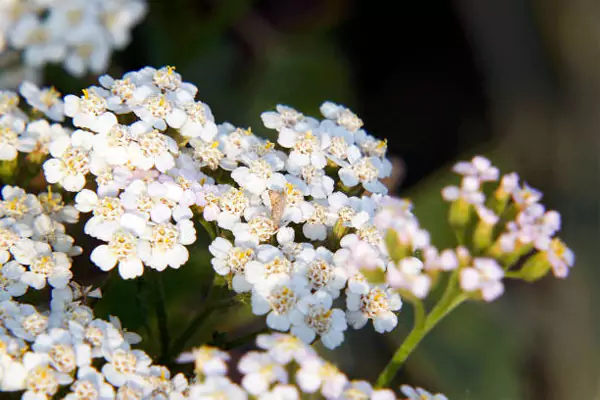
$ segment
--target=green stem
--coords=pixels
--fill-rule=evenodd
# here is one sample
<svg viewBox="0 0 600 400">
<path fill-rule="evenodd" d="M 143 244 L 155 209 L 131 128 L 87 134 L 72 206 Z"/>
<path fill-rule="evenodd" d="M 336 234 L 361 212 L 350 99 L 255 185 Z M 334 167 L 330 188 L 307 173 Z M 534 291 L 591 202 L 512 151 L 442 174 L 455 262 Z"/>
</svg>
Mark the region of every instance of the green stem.
<svg viewBox="0 0 600 400">
<path fill-rule="evenodd" d="M 164 362 L 169 359 L 170 334 L 169 333 L 168 319 L 166 309 L 166 299 L 162 274 L 159 273 L 155 279 L 155 283 L 157 295 L 156 302 L 156 309 L 161 349 L 160 363 Z"/>
<path fill-rule="evenodd" d="M 523 279 L 523 277 L 520 271 L 508 271 L 506 272 L 505 273 L 505 278 L 514 279 Z"/>
<path fill-rule="evenodd" d="M 380 388 L 388 386 L 402 365 L 423 339 L 445 316 L 467 299 L 467 295 L 463 293 L 455 291 L 458 274 L 456 270 L 451 276 L 445 291 L 441 298 L 428 315 L 424 318 L 425 311 L 421 302 L 412 302 L 415 307 L 415 322 L 413 328 L 379 376 L 376 383 L 376 387 Z"/>
<path fill-rule="evenodd" d="M 199 221 L 209 235 L 212 241 L 213 240 L 217 237 L 217 236 L 215 228 L 211 223 L 207 221 L 201 216 L 200 215 Z"/>
<path fill-rule="evenodd" d="M 219 301 L 214 301 L 218 294 L 216 282 L 219 277 L 215 275 L 212 280 L 202 304 L 198 312 L 183 332 L 174 342 L 169 353 L 176 356 L 182 352 L 188 342 L 198 329 L 210 316 L 216 310 L 229 307 L 232 303 L 233 299 L 229 298 L 223 299 Z"/>
<path fill-rule="evenodd" d="M 211 314 L 219 309 L 226 308 L 231 305 L 231 301 L 227 298 L 226 300 L 202 307 L 198 314 L 194 318 L 180 336 L 175 341 L 169 354 L 178 355 L 184 350 L 187 343 L 204 323 L 211 315 Z"/>
</svg>

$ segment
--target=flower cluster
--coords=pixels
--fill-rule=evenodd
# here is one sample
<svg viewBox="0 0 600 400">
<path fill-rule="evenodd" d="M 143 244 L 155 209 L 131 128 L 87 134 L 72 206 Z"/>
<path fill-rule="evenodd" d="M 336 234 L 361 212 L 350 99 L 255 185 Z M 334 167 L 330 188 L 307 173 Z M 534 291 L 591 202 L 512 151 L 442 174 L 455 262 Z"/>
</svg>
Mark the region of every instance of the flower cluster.
<svg viewBox="0 0 600 400">
<path fill-rule="evenodd" d="M 515 172 L 500 176 L 499 171 L 485 158 L 479 156 L 468 162 L 460 162 L 455 165 L 454 171 L 462 177 L 460 186 L 449 186 L 443 189 L 442 194 L 445 200 L 451 202 L 450 222 L 462 238 L 466 232 L 470 235 L 473 252 L 477 253 L 477 257 L 473 257 L 463 248 L 459 257 L 464 265 L 460 272 L 460 285 L 466 292 L 477 292 L 486 301 L 494 300 L 504 292 L 502 281 L 504 276 L 529 280 L 535 280 L 545 275 L 551 269 L 556 277 L 565 278 L 574 262 L 574 254 L 556 235 L 560 229 L 561 221 L 560 214 L 555 211 L 549 211 L 539 202 L 543 194 L 524 183 L 520 183 L 519 177 Z M 484 185 L 494 185 L 489 196 L 485 194 Z M 526 259 L 522 266 L 517 262 Z"/>
<path fill-rule="evenodd" d="M 19 152 L 26 155 L 26 161 L 31 164 L 36 165 L 46 158 L 50 151 L 50 143 L 61 137 L 68 137 L 70 130 L 59 123 L 64 120 L 64 103 L 59 92 L 52 88 L 40 88 L 29 82 L 23 82 L 20 87 L 20 93 L 33 111 L 28 115 L 20 105 L 20 98 L 17 93 L 9 91 L 0 91 L 0 161 L 7 169 L 6 174 L 9 175 L 15 172 Z"/>
<path fill-rule="evenodd" d="M 99 291 L 72 283 L 61 289 L 53 289 L 49 311 L 40 311 L 31 305 L 9 300 L 0 301 L 0 392 L 21 392 L 24 399 L 49 399 L 61 392 L 65 399 L 155 399 L 190 400 L 219 398 L 240 399 L 254 398 L 275 400 L 280 399 L 299 399 L 302 394 L 314 394 L 326 399 L 369 398 L 384 400 L 397 398 L 389 389 L 376 390 L 367 381 L 351 381 L 333 365 L 319 357 L 312 348 L 293 336 L 284 334 L 264 334 L 257 337 L 258 351 L 250 351 L 240 359 L 237 367 L 242 376 L 241 385 L 234 383 L 227 375 L 228 354 L 214 347 L 203 346 L 182 354 L 177 360 L 182 363 L 194 362 L 194 377 L 190 380 L 182 373 L 172 376 L 166 367 L 154 364 L 146 353 L 133 347 L 141 338 L 137 335 L 123 330 L 119 320 L 112 316 L 108 322 L 94 317 L 93 310 L 85 304 L 88 299 L 101 296 Z M 400 389 L 410 399 L 446 400 L 444 395 L 432 395 L 421 389 L 404 386 Z M 292 365 L 296 367 L 293 375 L 289 372 Z"/>
<path fill-rule="evenodd" d="M 0 6 L 0 52 L 10 48 L 21 51 L 25 65 L 38 68 L 50 63 L 63 63 L 65 69 L 74 76 L 82 76 L 88 71 L 98 74 L 106 71 L 113 49 L 122 49 L 129 43 L 131 30 L 145 15 L 147 8 L 146 0 L 49 0 L 5 0 Z"/>
<path fill-rule="evenodd" d="M 379 180 L 391 174 L 391 164 L 385 157 L 386 143 L 367 134 L 362 128 L 362 121 L 348 109 L 329 102 L 322 105 L 323 121 L 307 117 L 288 107 L 278 106 L 277 111 L 263 113 L 264 125 L 278 131 L 277 144 L 255 136 L 250 129 L 236 128 L 227 123 L 217 125 L 207 105 L 195 99 L 197 88 L 183 80 L 173 67 L 153 68 L 148 67 L 117 79 L 107 76 L 100 77 L 100 85 L 86 89 L 80 97 L 69 95 L 64 98 L 64 110 L 77 130 L 52 140 L 49 145 L 51 157 L 43 165 L 46 180 L 77 194 L 75 207 L 82 213 L 93 213 L 85 225 L 85 232 L 106 243 L 93 249 L 91 260 L 105 272 L 117 266 L 123 279 L 143 275 L 144 266 L 161 271 L 168 267 L 178 268 L 188 260 L 187 246 L 195 242 L 194 212 L 221 233 L 211 245 L 215 270 L 228 278 L 236 293 L 251 292 L 253 311 L 260 315 L 267 314 L 267 323 L 274 329 L 293 332 L 309 343 L 318 336 L 329 347 L 338 347 L 347 328 L 346 311 L 333 307 L 333 301 L 343 293 L 348 293 L 348 311 L 354 327 L 359 328 L 372 318 L 378 331 L 387 332 L 396 325 L 395 311 L 401 307 L 400 298 L 384 286 L 370 287 L 359 271 L 347 262 L 352 241 L 364 239 L 377 246 L 380 260 L 385 260 L 385 247 L 372 219 L 385 187 Z M 94 177 L 96 190 L 85 189 L 87 179 Z M 373 194 L 359 197 L 366 189 Z"/>
<path fill-rule="evenodd" d="M 27 176 L 28 166 L 42 167 L 48 191 L 33 195 L 16 186 L 3 186 L 0 212 L 0 390 L 25 392 L 30 399 L 42 399 L 71 390 L 66 398 L 110 398 L 203 399 L 219 395 L 229 398 L 293 399 L 316 392 L 328 399 L 362 398 L 395 399 L 393 391 L 375 389 L 366 381 L 351 381 L 307 346 L 317 340 L 329 349 L 340 345 L 349 326 L 360 330 L 370 322 L 378 334 L 394 330 L 404 300 L 416 306 L 415 323 L 433 326 L 449 310 L 468 299 L 491 301 L 503 294 L 505 277 L 534 281 L 550 272 L 563 279 L 574 262 L 574 255 L 556 235 L 560 228 L 560 215 L 540 205 L 541 193 L 521 182 L 515 173 L 503 175 L 483 157 L 456 164 L 453 170 L 463 178 L 459 185 L 443 188 L 442 197 L 450 203 L 449 222 L 457 237 L 456 248 L 438 249 L 420 224 L 410 201 L 389 197 L 381 180 L 391 174 L 391 164 L 386 158 L 387 143 L 365 132 L 361 118 L 345 107 L 326 101 L 321 107 L 322 120 L 310 117 L 284 105 L 262 114 L 263 125 L 277 136 L 274 143 L 256 136 L 251 129 L 216 122 L 208 105 L 197 99 L 197 88 L 169 66 L 158 69 L 147 67 L 115 79 L 106 75 L 80 95 L 61 96 L 53 89 L 42 89 L 24 82 L 19 91 L 30 106 L 28 110 L 19 109 L 19 94 L 0 92 L 0 173 Z M 220 281 L 225 281 L 239 299 L 249 299 L 253 313 L 265 317 L 268 328 L 281 332 L 257 337 L 260 350 L 246 354 L 240 361 L 241 386 L 226 378 L 228 355 L 217 348 L 202 347 L 181 355 L 180 362 L 194 362 L 195 377 L 188 381 L 181 373 L 171 379 L 168 369 L 153 365 L 148 355 L 130 347 L 140 338 L 123 330 L 117 320 L 97 320 L 86 301 L 100 293 L 72 282 L 71 263 L 81 251 L 64 227 L 77 221 L 86 213 L 82 229 L 98 243 L 91 251 L 90 260 L 105 272 L 116 268 L 123 279 L 140 278 L 148 267 L 156 271 L 181 267 L 189 260 L 188 246 L 196 241 L 196 226 L 201 224 L 211 237 L 211 264 Z M 37 309 L 16 299 L 32 288 L 38 290 L 50 287 L 50 307 Z M 426 317 L 422 301 L 443 281 L 448 287 L 434 311 Z M 409 399 L 445 400 L 445 396 L 403 386 L 402 391 Z M 74 201 L 66 205 L 62 195 Z"/>
<path fill-rule="evenodd" d="M 250 398 L 274 400 L 285 399 L 294 400 L 309 396 L 331 400 L 336 399 L 357 399 L 392 400 L 398 399 L 392 390 L 386 389 L 374 389 L 369 382 L 361 380 L 351 380 L 335 366 L 317 355 L 314 349 L 291 335 L 274 333 L 258 335 L 256 343 L 260 350 L 245 353 L 236 365 L 242 376 L 241 385 L 234 384 L 227 376 L 226 363 L 229 359 L 228 354 L 208 346 L 203 346 L 180 356 L 180 362 L 193 362 L 196 378 L 176 399 L 188 399 L 214 398 L 220 395 L 232 400 L 243 400 Z M 401 391 L 410 400 L 448 400 L 441 394 L 433 395 L 420 388 L 413 388 L 403 384 Z"/>
<path fill-rule="evenodd" d="M 40 290 L 48 284 L 54 288 L 63 289 L 71 279 L 71 257 L 81 253 L 81 248 L 73 245 L 74 239 L 66 233 L 64 223 L 76 223 L 80 214 L 73 206 L 65 205 L 60 194 L 49 191 L 38 195 L 28 194 L 21 188 L 6 185 L 2 188 L 0 204 L 0 273 L 2 278 L 0 282 L 0 300 L 7 300 L 25 294 L 28 287 Z"/>
</svg>

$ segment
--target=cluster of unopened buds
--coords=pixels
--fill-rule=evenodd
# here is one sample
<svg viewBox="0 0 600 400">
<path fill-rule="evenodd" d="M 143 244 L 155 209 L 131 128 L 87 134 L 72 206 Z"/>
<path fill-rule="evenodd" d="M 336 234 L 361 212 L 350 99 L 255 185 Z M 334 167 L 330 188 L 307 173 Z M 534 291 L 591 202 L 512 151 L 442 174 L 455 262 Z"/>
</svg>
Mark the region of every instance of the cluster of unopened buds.
<svg viewBox="0 0 600 400">
<path fill-rule="evenodd" d="M 133 27 L 139 23 L 147 11 L 146 0 L 3 0 L 0 4 L 0 52 L 11 49 L 21 52 L 24 64 L 29 67 L 40 68 L 49 63 L 62 63 L 66 71 L 75 76 L 82 76 L 87 72 L 102 73 L 107 69 L 113 49 L 123 49 L 130 41 L 130 33 Z"/>
<path fill-rule="evenodd" d="M 342 343 L 348 326 L 359 330 L 370 322 L 380 334 L 394 330 L 403 300 L 415 306 L 414 338 L 420 339 L 447 313 L 466 300 L 492 301 L 504 292 L 503 278 L 537 280 L 552 270 L 557 277 L 564 278 L 574 262 L 572 253 L 555 235 L 560 227 L 560 215 L 539 204 L 541 193 L 522 183 L 515 173 L 502 176 L 483 156 L 456 165 L 453 170 L 463 177 L 459 186 L 447 186 L 441 193 L 450 204 L 449 222 L 457 236 L 457 248 L 437 249 L 417 220 L 410 201 L 389 197 L 382 181 L 393 169 L 386 157 L 387 143 L 366 133 L 361 119 L 347 108 L 327 101 L 321 107 L 322 119 L 315 119 L 283 105 L 261 115 L 264 125 L 277 138 L 272 142 L 258 137 L 248 128 L 216 123 L 209 106 L 196 99 L 197 87 L 184 81 L 173 67 L 147 68 L 116 78 L 102 75 L 98 86 L 86 88 L 81 96 L 59 94 L 24 82 L 19 90 L 29 106 L 21 107 L 17 93 L 0 92 L 0 172 L 5 180 L 16 177 L 24 185 L 39 179 L 48 190 L 36 195 L 6 184 L 0 203 L 0 390 L 24 392 L 27 399 L 47 399 L 61 392 L 69 399 L 184 399 L 241 398 L 292 399 L 317 391 L 326 399 L 397 398 L 390 389 L 375 389 L 365 381 L 350 381 L 332 365 L 317 356 L 310 344 L 318 340 L 331 350 Z M 210 250 L 216 285 L 229 286 L 237 299 L 249 299 L 253 314 L 266 316 L 266 325 L 274 331 L 289 332 L 257 336 L 261 351 L 247 353 L 237 364 L 243 378 L 239 386 L 226 377 L 228 355 L 216 348 L 202 347 L 181 355 L 179 360 L 195 362 L 194 376 L 171 375 L 165 367 L 152 365 L 150 356 L 131 348 L 140 338 L 122 329 L 119 322 L 96 319 L 88 301 L 100 292 L 74 283 L 70 265 L 81 252 L 64 226 L 85 219 L 84 232 L 101 243 L 91 250 L 90 260 L 103 271 L 116 271 L 123 280 L 186 265 L 200 225 L 211 235 Z M 40 290 L 50 286 L 50 306 L 36 308 L 17 299 L 31 289 Z M 445 396 L 403 386 L 404 398 L 445 400 Z M 403 360 L 395 357 L 379 378 L 378 387 L 387 386 Z M 428 315 L 422 301 L 438 286 L 445 286 L 444 293 Z M 407 357 L 412 347 L 401 351 Z"/>
</svg>

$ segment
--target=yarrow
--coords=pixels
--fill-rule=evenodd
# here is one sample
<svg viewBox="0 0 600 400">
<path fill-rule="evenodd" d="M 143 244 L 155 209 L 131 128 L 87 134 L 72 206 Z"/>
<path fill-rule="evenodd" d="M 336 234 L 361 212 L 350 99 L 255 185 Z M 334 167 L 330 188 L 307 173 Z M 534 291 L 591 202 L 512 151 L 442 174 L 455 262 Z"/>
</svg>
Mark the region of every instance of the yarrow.
<svg viewBox="0 0 600 400">
<path fill-rule="evenodd" d="M 411 335 L 425 335 L 441 318 L 464 301 L 493 301 L 504 293 L 504 279 L 537 280 L 551 272 L 564 279 L 575 262 L 573 253 L 558 236 L 561 215 L 542 206 L 540 192 L 521 182 L 515 173 L 504 175 L 483 156 L 454 166 L 462 182 L 443 188 L 442 198 L 450 203 L 448 221 L 457 238 L 456 247 L 441 249 L 433 245 L 429 232 L 421 225 L 409 200 L 389 197 L 382 180 L 391 174 L 391 163 L 386 159 L 387 143 L 367 133 L 360 118 L 346 107 L 329 102 L 321 104 L 322 120 L 282 105 L 261 115 L 265 128 L 274 130 L 274 142 L 257 137 L 250 129 L 216 122 L 208 105 L 196 98 L 197 89 L 170 66 L 159 68 L 148 67 L 114 78 L 106 75 L 79 95 L 60 96 L 53 88 L 41 89 L 27 82 L 21 86 L 21 94 L 30 107 L 21 107 L 18 93 L 0 92 L 0 171 L 7 177 L 23 173 L 28 162 L 42 170 L 49 189 L 34 195 L 16 186 L 4 185 L 0 202 L 0 343 L 0 390 L 25 392 L 26 398 L 45 399 L 64 392 L 67 398 L 136 399 L 262 398 L 278 399 L 318 393 L 327 399 L 363 398 L 395 399 L 393 391 L 379 388 L 388 385 L 400 364 L 392 360 L 374 387 L 366 381 L 352 381 L 308 346 L 318 340 L 330 350 L 343 344 L 349 328 L 361 329 L 368 325 L 381 334 L 395 330 L 404 303 L 415 307 L 415 327 Z M 73 281 L 73 266 L 82 250 L 66 230 L 81 218 L 84 233 L 94 239 L 89 260 L 102 271 L 116 270 L 121 278 L 158 277 L 161 270 L 184 268 L 201 225 L 212 239 L 209 248 L 216 286 L 227 286 L 235 293 L 219 301 L 212 290 L 206 300 L 207 307 L 248 302 L 253 313 L 264 317 L 268 328 L 280 332 L 257 336 L 259 350 L 246 353 L 236 365 L 242 376 L 239 384 L 227 377 L 229 355 L 216 343 L 184 351 L 185 340 L 169 343 L 169 335 L 161 332 L 163 356 L 176 349 L 179 363 L 193 363 L 193 374 L 171 376 L 167 368 L 153 364 L 147 353 L 133 347 L 141 337 L 123 329 L 118 319 L 97 319 L 91 306 L 100 293 Z M 18 300 L 29 291 L 48 288 L 51 306 L 36 307 Z M 443 395 L 403 386 L 402 393 L 410 399 L 446 399 Z M 423 303 L 440 284 L 447 289 L 429 313 Z M 86 22 L 96 11 L 73 2 L 71 11 L 81 11 Z M 399 353 L 408 356 L 413 348 L 401 348 Z M 52 10 L 45 18 L 55 18 Z"/>
<path fill-rule="evenodd" d="M 107 69 L 112 50 L 121 50 L 129 43 L 132 28 L 140 22 L 147 12 L 146 0 L 92 0 L 56 1 L 10 0 L 3 3 L 0 7 L 0 52 L 12 49 L 22 52 L 23 63 L 30 67 L 39 68 L 50 63 L 62 63 L 65 69 L 74 76 L 81 77 L 88 71 L 95 73 L 102 73 Z M 41 92 L 42 97 L 48 99 L 53 94 Z M 27 90 L 28 94 L 35 95 L 35 90 Z"/>
</svg>

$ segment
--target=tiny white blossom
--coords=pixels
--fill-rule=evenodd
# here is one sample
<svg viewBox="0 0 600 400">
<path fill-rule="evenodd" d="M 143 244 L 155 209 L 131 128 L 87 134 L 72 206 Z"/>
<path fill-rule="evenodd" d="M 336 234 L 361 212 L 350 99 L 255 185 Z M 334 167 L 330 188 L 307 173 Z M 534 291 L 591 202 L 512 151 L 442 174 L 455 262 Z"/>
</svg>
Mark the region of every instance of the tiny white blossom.
<svg viewBox="0 0 600 400">
<path fill-rule="evenodd" d="M 267 391 L 270 385 L 277 382 L 282 383 L 287 383 L 288 377 L 286 369 L 269 355 L 265 353 L 253 352 L 248 352 L 240 360 L 238 366 L 239 371 L 245 376 L 242 379 L 242 386 L 251 394 L 257 396 Z"/>
<path fill-rule="evenodd" d="M 356 294 L 351 292 L 347 292 L 347 306 L 348 310 L 347 315 L 348 322 L 354 329 L 360 329 L 367 323 L 369 319 L 373 320 L 373 325 L 375 330 L 380 333 L 388 332 L 394 329 L 397 324 L 397 317 L 394 312 L 400 310 L 402 302 L 398 294 L 389 289 L 375 287 L 365 294 Z"/>
<path fill-rule="evenodd" d="M 386 282 L 393 288 L 406 290 L 418 298 L 425 298 L 429 292 L 431 284 L 431 278 L 427 275 L 423 273 L 423 263 L 418 259 L 414 257 L 408 257 L 399 261 L 398 266 L 390 265 L 387 270 L 386 275 Z"/>
<path fill-rule="evenodd" d="M 504 287 L 502 280 L 504 273 L 502 269 L 494 259 L 479 258 L 473 260 L 473 266 L 465 268 L 460 271 L 460 284 L 462 289 L 467 292 L 480 291 L 481 295 L 484 300 L 489 302 L 494 300 L 504 293 Z"/>
<path fill-rule="evenodd" d="M 54 157 L 45 162 L 43 166 L 44 172 L 46 179 L 49 183 L 60 183 L 67 191 L 77 192 L 84 188 L 85 183 L 85 179 L 90 167 L 90 153 L 93 142 L 93 134 L 87 131 L 77 130 L 69 137 L 62 136 L 55 139 L 49 146 L 50 154 Z"/>
<path fill-rule="evenodd" d="M 55 121 L 62 122 L 64 119 L 64 103 L 59 92 L 54 87 L 39 89 L 34 83 L 27 81 L 21 83 L 19 90 L 22 96 L 26 99 L 27 103 L 37 110 L 41 112 L 49 118 Z"/>
<path fill-rule="evenodd" d="M 442 394 L 433 394 L 423 389 L 418 387 L 414 388 L 407 385 L 402 385 L 400 388 L 404 395 L 408 396 L 408 400 L 448 400 L 446 396 Z"/>
<path fill-rule="evenodd" d="M 191 350 L 190 352 L 185 352 L 178 356 L 177 361 L 179 363 L 194 363 L 195 373 L 207 376 L 217 376 L 226 375 L 227 371 L 227 362 L 230 358 L 228 354 L 214 347 L 208 346 L 203 346 Z"/>
</svg>

